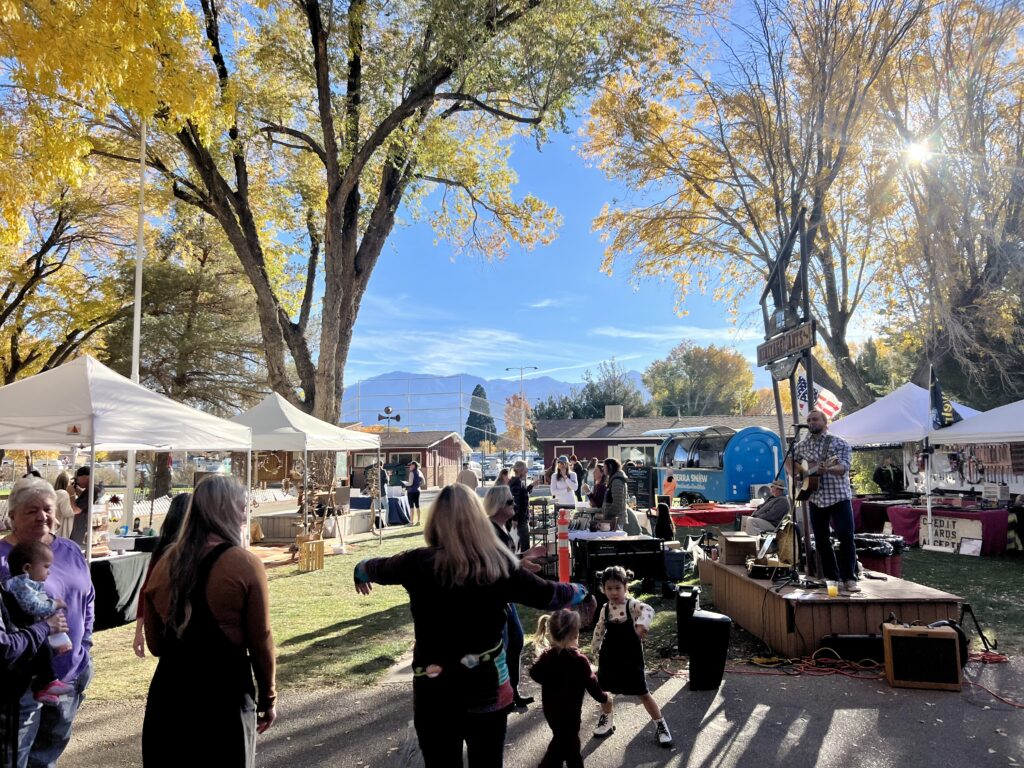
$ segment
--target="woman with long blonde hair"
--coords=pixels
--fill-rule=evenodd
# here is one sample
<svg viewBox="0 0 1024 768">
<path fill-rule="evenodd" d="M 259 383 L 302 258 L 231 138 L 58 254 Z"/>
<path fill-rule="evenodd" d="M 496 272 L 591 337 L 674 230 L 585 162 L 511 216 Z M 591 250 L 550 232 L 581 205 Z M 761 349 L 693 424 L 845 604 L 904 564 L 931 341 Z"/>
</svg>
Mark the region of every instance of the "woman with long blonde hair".
<svg viewBox="0 0 1024 768">
<path fill-rule="evenodd" d="M 145 641 L 159 663 L 150 687 L 143 730 L 143 765 L 148 766 L 178 766 L 188 764 L 252 767 L 256 732 L 262 733 L 275 721 L 275 666 L 273 641 L 270 628 L 267 579 L 260 559 L 241 546 L 246 513 L 244 488 L 235 478 L 214 474 L 197 484 L 176 540 L 153 570 L 144 592 Z M 188 738 L 182 738 L 181 715 L 187 712 Z"/>
<path fill-rule="evenodd" d="M 506 605 L 510 602 L 551 610 L 585 602 L 589 611 L 595 604 L 583 585 L 547 582 L 524 570 L 509 549 L 501 542 L 474 491 L 456 483 L 442 489 L 428 517 L 424 532 L 427 546 L 389 557 L 361 561 L 355 568 L 355 586 L 360 594 L 369 594 L 372 584 L 401 584 L 409 594 L 415 637 L 413 656 L 414 723 L 426 768 L 447 768 L 462 764 L 463 743 L 467 746 L 470 768 L 502 766 L 508 711 L 515 703 L 501 634 L 506 622 Z"/>
</svg>

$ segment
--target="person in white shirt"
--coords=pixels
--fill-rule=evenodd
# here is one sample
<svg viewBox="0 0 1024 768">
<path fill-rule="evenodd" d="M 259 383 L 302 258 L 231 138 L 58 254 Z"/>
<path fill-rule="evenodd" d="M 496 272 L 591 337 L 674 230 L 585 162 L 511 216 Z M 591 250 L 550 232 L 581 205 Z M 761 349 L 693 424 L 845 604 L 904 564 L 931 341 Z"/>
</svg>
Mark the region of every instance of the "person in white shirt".
<svg viewBox="0 0 1024 768">
<path fill-rule="evenodd" d="M 576 473 L 570 470 L 568 458 L 564 456 L 559 456 L 557 462 L 555 471 L 552 476 L 550 487 L 551 493 L 554 498 L 556 508 L 563 507 L 570 507 L 575 508 L 576 500 L 576 491 L 579 486 Z"/>
</svg>

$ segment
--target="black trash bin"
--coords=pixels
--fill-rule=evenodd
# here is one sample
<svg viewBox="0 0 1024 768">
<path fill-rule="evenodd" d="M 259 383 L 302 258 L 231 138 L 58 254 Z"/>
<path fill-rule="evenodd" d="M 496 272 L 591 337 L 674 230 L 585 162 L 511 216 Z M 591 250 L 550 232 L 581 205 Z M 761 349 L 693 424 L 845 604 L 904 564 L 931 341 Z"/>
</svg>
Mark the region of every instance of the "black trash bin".
<svg viewBox="0 0 1024 768">
<path fill-rule="evenodd" d="M 689 653 L 689 643 L 692 632 L 690 623 L 695 611 L 699 609 L 699 602 L 700 586 L 683 586 L 677 586 L 676 601 L 678 652 L 682 655 Z"/>
<path fill-rule="evenodd" d="M 716 613 L 698 610 L 694 612 L 689 624 L 689 678 L 690 690 L 716 690 L 722 682 L 728 649 L 732 622 L 728 616 Z"/>
</svg>

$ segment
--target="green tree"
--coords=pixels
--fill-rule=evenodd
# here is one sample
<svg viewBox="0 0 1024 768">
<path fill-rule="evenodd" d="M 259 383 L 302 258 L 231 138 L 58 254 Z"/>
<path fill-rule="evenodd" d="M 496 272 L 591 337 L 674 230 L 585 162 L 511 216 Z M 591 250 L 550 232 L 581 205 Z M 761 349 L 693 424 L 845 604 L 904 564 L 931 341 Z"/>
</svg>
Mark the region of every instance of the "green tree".
<svg viewBox="0 0 1024 768">
<path fill-rule="evenodd" d="M 490 413 L 490 409 L 486 393 L 482 385 L 478 384 L 474 388 L 471 395 L 470 411 L 466 424 L 464 435 L 465 441 L 473 448 L 479 447 L 483 441 L 495 441 L 497 437 L 496 423 Z"/>
<path fill-rule="evenodd" d="M 222 416 L 230 416 L 257 403 L 267 391 L 259 325 L 251 311 L 253 293 L 220 231 L 209 220 L 184 206 L 168 232 L 159 236 L 144 268 L 139 368 L 141 384 L 173 399 Z M 112 326 L 107 341 L 107 364 L 126 376 L 131 370 L 132 318 L 128 315 Z M 123 290 L 130 292 L 134 284 L 134 264 L 125 259 L 120 275 Z"/>
<path fill-rule="evenodd" d="M 649 415 L 650 408 L 642 393 L 629 375 L 614 359 L 600 364 L 596 374 L 588 369 L 584 374 L 582 386 L 571 388 L 569 395 L 553 395 L 536 405 L 533 410 L 533 421 L 539 420 L 604 418 L 606 405 L 622 405 L 624 417 L 637 417 Z M 535 430 L 531 439 L 536 440 Z"/>
<path fill-rule="evenodd" d="M 596 374 L 588 370 L 583 374 L 584 383 L 578 395 L 582 413 L 581 418 L 602 418 L 605 414 L 605 407 L 609 405 L 622 405 L 624 417 L 637 417 L 649 415 L 650 409 L 645 397 L 628 373 L 613 359 L 599 364 Z"/>
<path fill-rule="evenodd" d="M 685 340 L 672 349 L 664 360 L 653 361 L 643 375 L 644 384 L 652 394 L 652 405 L 657 414 L 679 416 L 725 415 L 742 413 L 758 400 L 753 388 L 753 374 L 749 364 L 742 354 L 729 348 L 712 345 L 702 347 Z"/>
</svg>

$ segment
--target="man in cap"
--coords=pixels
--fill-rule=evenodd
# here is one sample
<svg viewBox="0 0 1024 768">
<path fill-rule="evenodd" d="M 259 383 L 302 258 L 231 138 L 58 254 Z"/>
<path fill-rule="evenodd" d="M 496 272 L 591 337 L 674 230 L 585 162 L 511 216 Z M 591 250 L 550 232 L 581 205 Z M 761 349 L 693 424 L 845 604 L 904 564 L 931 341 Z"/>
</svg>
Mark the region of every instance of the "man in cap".
<svg viewBox="0 0 1024 768">
<path fill-rule="evenodd" d="M 770 484 L 771 497 L 760 506 L 750 515 L 743 518 L 742 531 L 754 536 L 764 532 L 770 532 L 775 530 L 783 518 L 791 512 L 791 506 L 789 498 L 785 494 L 785 484 L 780 480 L 776 480 Z"/>
</svg>

